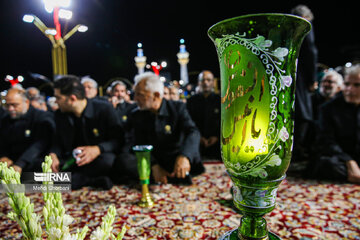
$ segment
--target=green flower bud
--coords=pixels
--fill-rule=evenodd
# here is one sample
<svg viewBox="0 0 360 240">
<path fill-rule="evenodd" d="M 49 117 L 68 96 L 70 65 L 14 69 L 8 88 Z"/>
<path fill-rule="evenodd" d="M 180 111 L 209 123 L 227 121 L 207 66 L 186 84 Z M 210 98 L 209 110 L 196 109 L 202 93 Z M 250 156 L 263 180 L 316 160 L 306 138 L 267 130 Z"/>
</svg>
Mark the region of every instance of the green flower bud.
<svg viewBox="0 0 360 240">
<path fill-rule="evenodd" d="M 46 220 L 48 217 L 48 211 L 46 207 L 44 205 L 43 210 L 43 215 Z"/>
<path fill-rule="evenodd" d="M 29 219 L 29 229 L 32 235 L 36 235 L 37 231 L 37 225 L 35 221 L 33 220 L 35 219 Z"/>
<path fill-rule="evenodd" d="M 21 211 L 21 216 L 26 220 L 24 221 L 28 221 L 27 210 L 27 208 L 22 208 Z"/>
<path fill-rule="evenodd" d="M 16 214 L 12 211 L 8 213 L 7 216 L 8 218 L 14 221 L 16 220 Z"/>
</svg>

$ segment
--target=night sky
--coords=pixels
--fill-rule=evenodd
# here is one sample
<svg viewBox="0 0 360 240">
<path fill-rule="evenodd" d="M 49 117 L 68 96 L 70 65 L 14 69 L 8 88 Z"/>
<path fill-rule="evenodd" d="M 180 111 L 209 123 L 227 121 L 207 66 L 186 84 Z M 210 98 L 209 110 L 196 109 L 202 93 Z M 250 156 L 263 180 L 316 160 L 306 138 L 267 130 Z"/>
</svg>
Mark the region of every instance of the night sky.
<svg viewBox="0 0 360 240">
<path fill-rule="evenodd" d="M 90 75 L 102 85 L 112 78 L 121 77 L 132 80 L 137 71 L 134 62 L 138 42 L 142 43 L 147 62 L 164 60 L 168 61 L 168 66 L 164 71 L 174 80 L 179 79 L 179 66 L 176 55 L 179 50 L 179 40 L 183 38 L 190 56 L 188 68 L 192 80 L 203 69 L 212 70 L 218 77 L 219 71 L 215 47 L 207 35 L 208 28 L 217 22 L 228 18 L 246 14 L 272 12 L 289 13 L 291 8 L 301 3 L 309 6 L 315 15 L 314 26 L 316 42 L 319 52 L 319 62 L 334 67 L 344 64 L 349 61 L 355 61 L 360 59 L 359 11 L 358 7 L 344 1 L 329 4 L 322 1 L 243 1 L 194 1 L 186 0 L 182 1 L 122 0 L 73 0 L 69 9 L 73 11 L 73 17 L 69 21 L 61 20 L 63 35 L 78 23 L 87 25 L 90 29 L 84 33 L 75 33 L 66 43 L 68 59 L 68 73 L 81 76 Z M 7 74 L 15 76 L 23 74 L 25 78 L 24 87 L 32 85 L 39 86 L 43 82 L 31 80 L 29 72 L 41 74 L 52 78 L 51 49 L 51 42 L 32 24 L 22 22 L 23 14 L 33 14 L 40 18 L 48 27 L 54 27 L 52 15 L 45 11 L 42 0 L 0 0 L 0 32 L 1 36 L 0 55 L 2 60 L 0 70 L 0 90 L 7 89 L 10 85 L 3 80 Z"/>
</svg>

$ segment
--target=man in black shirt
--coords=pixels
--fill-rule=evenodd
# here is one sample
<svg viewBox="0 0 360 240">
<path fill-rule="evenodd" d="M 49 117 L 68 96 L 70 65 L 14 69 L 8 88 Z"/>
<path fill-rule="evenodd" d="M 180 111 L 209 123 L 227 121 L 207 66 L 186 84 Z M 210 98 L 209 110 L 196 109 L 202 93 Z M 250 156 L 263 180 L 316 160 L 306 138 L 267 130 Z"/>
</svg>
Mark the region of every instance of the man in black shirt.
<svg viewBox="0 0 360 240">
<path fill-rule="evenodd" d="M 297 71 L 295 101 L 295 121 L 296 123 L 294 127 L 294 147 L 292 157 L 292 161 L 303 161 L 308 157 L 310 148 L 309 144 L 311 137 L 311 128 L 313 120 L 313 111 L 312 107 L 311 94 L 314 90 L 316 79 L 316 68 L 318 53 L 315 43 L 314 27 L 312 24 L 312 28 L 308 35 L 304 38 L 299 55 L 297 66 Z M 306 5 L 298 5 L 291 10 L 292 14 L 302 17 L 311 22 L 314 17 L 312 12 Z"/>
<path fill-rule="evenodd" d="M 41 163 L 49 150 L 55 129 L 55 125 L 51 114 L 34 108 L 30 104 L 29 100 L 26 98 L 25 91 L 17 88 L 12 88 L 8 90 L 5 100 L 6 100 L 5 107 L 7 113 L 1 121 L 0 130 L 0 161 L 8 163 L 8 166 L 12 166 L 17 171 L 21 173 L 26 172 L 41 171 Z"/>
<path fill-rule="evenodd" d="M 318 115 L 319 107 L 328 101 L 332 99 L 342 90 L 343 86 L 343 77 L 337 72 L 333 70 L 328 70 L 324 75 L 321 80 L 320 82 L 319 91 L 314 93 L 312 96 L 313 112 L 314 120 L 317 121 L 318 119 Z"/>
<path fill-rule="evenodd" d="M 316 177 L 321 178 L 344 180 L 355 183 L 360 183 L 360 107 L 360 66 L 356 66 L 349 69 L 345 77 L 343 94 L 341 94 L 334 99 L 324 105 L 320 109 L 320 134 L 318 139 L 320 156 L 311 168 L 309 174 Z"/>
<path fill-rule="evenodd" d="M 111 85 L 111 92 L 112 96 L 111 98 L 111 102 L 117 114 L 121 124 L 124 126 L 126 125 L 130 112 L 137 107 L 135 103 L 131 103 L 127 101 L 126 102 L 127 92 L 127 88 L 125 83 L 121 81 L 117 80 L 118 81 L 114 81 Z"/>
<path fill-rule="evenodd" d="M 190 97 L 187 101 L 187 108 L 191 117 L 195 123 L 201 133 L 200 148 L 201 156 L 214 159 L 220 159 L 220 145 L 219 138 L 220 136 L 221 100 L 219 95 L 214 93 L 214 78 L 213 74 L 209 71 L 202 71 L 199 75 L 199 84 L 200 92 Z"/>
<path fill-rule="evenodd" d="M 58 79 L 54 84 L 54 94 L 60 110 L 55 113 L 56 131 L 56 141 L 52 149 L 52 155 L 53 163 L 52 168 L 54 172 L 59 171 L 64 162 L 72 157 L 72 151 L 75 149 L 82 152 L 76 157 L 76 163 L 69 169 L 72 173 L 72 188 L 77 189 L 87 185 L 108 189 L 112 187 L 112 183 L 109 177 L 116 155 L 115 152 L 118 147 L 123 135 L 114 110 L 109 103 L 85 98 L 85 90 L 78 77 L 68 75 Z"/>
<path fill-rule="evenodd" d="M 136 84 L 135 89 L 135 100 L 140 108 L 135 110 L 131 116 L 131 123 L 134 130 L 136 145 L 153 145 L 154 149 L 151 154 L 152 172 L 155 182 L 167 183 L 170 182 L 191 183 L 190 175 L 198 174 L 204 171 L 199 152 L 199 146 L 200 136 L 199 132 L 187 111 L 185 104 L 181 102 L 168 101 L 163 98 L 163 84 L 155 74 L 149 73 L 144 73 L 135 79 Z"/>
</svg>

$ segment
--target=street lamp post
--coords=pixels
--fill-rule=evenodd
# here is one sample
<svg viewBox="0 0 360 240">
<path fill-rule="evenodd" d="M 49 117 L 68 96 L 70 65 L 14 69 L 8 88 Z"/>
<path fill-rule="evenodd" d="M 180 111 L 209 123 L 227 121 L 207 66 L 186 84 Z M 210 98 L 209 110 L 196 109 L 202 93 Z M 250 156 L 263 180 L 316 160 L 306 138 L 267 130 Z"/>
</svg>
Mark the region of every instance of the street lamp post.
<svg viewBox="0 0 360 240">
<path fill-rule="evenodd" d="M 82 32 L 86 32 L 88 28 L 84 25 L 78 24 L 63 37 L 61 35 L 61 26 L 59 20 L 61 18 L 70 19 L 72 16 L 72 12 L 64 9 L 60 9 L 60 7 L 67 6 L 69 5 L 69 1 L 51 0 L 45 1 L 45 9 L 49 12 L 53 12 L 53 16 L 54 20 L 55 28 L 49 28 L 37 17 L 33 15 L 24 15 L 23 20 L 25 22 L 32 23 L 51 41 L 52 45 L 52 56 L 53 76 L 64 75 L 68 73 L 67 64 L 67 59 L 65 41 L 71 37 L 76 31 Z"/>
</svg>

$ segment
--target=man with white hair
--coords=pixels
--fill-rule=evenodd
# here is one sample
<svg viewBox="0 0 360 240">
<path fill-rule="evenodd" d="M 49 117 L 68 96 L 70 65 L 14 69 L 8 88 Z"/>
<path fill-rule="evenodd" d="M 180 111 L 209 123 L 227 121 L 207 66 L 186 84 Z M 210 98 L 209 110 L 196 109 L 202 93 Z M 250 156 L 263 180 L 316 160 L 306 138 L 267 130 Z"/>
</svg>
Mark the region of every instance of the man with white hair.
<svg viewBox="0 0 360 240">
<path fill-rule="evenodd" d="M 321 105 L 335 97 L 343 88 L 343 80 L 344 82 L 342 75 L 337 72 L 333 70 L 328 70 L 324 75 L 321 80 L 320 83 L 319 92 L 314 94 L 312 97 L 312 101 L 314 114 L 314 119 L 317 120 L 318 118 L 318 110 L 320 106 Z"/>
<path fill-rule="evenodd" d="M 199 152 L 200 134 L 189 114 L 184 103 L 172 101 L 168 101 L 163 98 L 164 90 L 164 86 L 157 75 L 147 72 L 140 75 L 135 78 L 135 100 L 139 108 L 133 112 L 131 116 L 131 124 L 134 131 L 135 140 L 135 145 L 153 145 L 154 148 L 151 154 L 152 175 L 156 183 L 176 183 L 191 184 L 191 180 L 190 175 L 198 174 L 204 171 Z M 136 162 L 125 164 L 121 166 L 126 166 L 125 172 L 137 174 L 136 167 Z"/>
<path fill-rule="evenodd" d="M 333 70 L 329 70 L 324 75 L 320 84 L 320 94 L 327 100 L 331 99 L 332 98 L 339 92 L 343 89 L 343 80 L 344 82 L 342 75 L 337 72 Z"/>
<path fill-rule="evenodd" d="M 84 86 L 85 90 L 85 94 L 86 98 L 91 99 L 96 97 L 98 93 L 98 85 L 96 81 L 89 76 L 85 76 L 81 78 L 81 84 Z"/>
<path fill-rule="evenodd" d="M 323 105 L 320 109 L 320 133 L 318 141 L 319 147 L 318 151 L 319 157 L 310 167 L 308 174 L 315 177 L 348 181 L 354 183 L 360 183 L 360 125 L 360 65 L 349 68 L 345 75 L 343 93 L 338 95 L 332 100 Z"/>
</svg>

